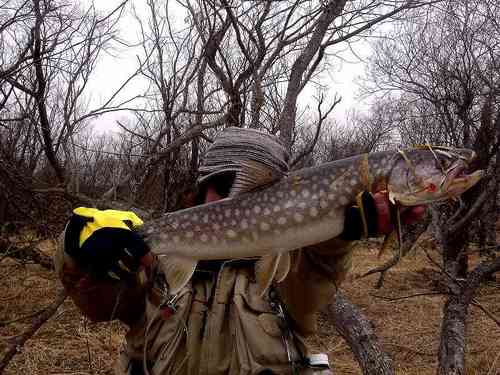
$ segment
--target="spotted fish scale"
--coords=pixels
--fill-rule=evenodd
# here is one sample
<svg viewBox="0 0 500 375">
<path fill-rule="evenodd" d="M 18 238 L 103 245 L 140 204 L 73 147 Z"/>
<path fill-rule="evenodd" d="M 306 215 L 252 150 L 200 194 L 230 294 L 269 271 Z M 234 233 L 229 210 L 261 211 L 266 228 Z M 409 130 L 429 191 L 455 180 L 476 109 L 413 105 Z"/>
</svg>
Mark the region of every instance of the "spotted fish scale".
<svg viewBox="0 0 500 375">
<path fill-rule="evenodd" d="M 404 152 L 394 151 L 365 154 L 292 172 L 279 180 L 265 187 L 214 202 L 167 214 L 150 224 L 145 232 L 154 253 L 165 256 L 171 283 L 178 289 L 190 278 L 198 260 L 223 259 L 239 259 L 280 254 L 336 237 L 342 233 L 344 226 L 344 213 L 347 207 L 353 204 L 359 192 L 385 189 L 390 191 L 391 198 L 410 205 L 419 204 L 419 200 L 432 201 L 446 199 L 461 193 L 477 182 L 481 175 L 475 174 L 467 176 L 459 174 L 475 156 L 473 152 L 465 149 L 436 148 L 432 150 L 417 149 Z M 449 165 L 449 176 L 443 173 L 443 165 Z M 429 192 L 425 184 L 440 187 Z M 437 163 L 436 155 L 443 159 Z"/>
<path fill-rule="evenodd" d="M 228 259 L 247 255 L 237 253 L 237 247 L 244 246 L 245 253 L 251 251 L 248 256 L 257 256 L 266 254 L 269 250 L 266 246 L 272 246 L 278 251 L 287 251 L 290 246 L 299 247 L 307 245 L 311 241 L 323 240 L 337 234 L 332 228 L 342 231 L 342 224 L 338 218 L 338 211 L 344 209 L 349 202 L 353 202 L 356 195 L 362 188 L 362 182 L 354 177 L 356 168 L 354 163 L 350 168 L 336 168 L 336 174 L 328 173 L 328 168 L 324 168 L 324 173 L 315 174 L 313 169 L 294 172 L 266 189 L 248 193 L 241 196 L 212 203 L 165 215 L 161 225 L 163 229 L 154 248 L 155 253 L 175 253 L 182 256 L 186 252 L 199 259 Z M 283 235 L 284 243 L 276 247 L 275 240 L 278 235 Z M 322 223 L 325 229 L 320 231 L 315 225 Z M 226 245 L 228 252 L 221 251 Z M 314 229 L 308 227 L 312 225 Z"/>
</svg>

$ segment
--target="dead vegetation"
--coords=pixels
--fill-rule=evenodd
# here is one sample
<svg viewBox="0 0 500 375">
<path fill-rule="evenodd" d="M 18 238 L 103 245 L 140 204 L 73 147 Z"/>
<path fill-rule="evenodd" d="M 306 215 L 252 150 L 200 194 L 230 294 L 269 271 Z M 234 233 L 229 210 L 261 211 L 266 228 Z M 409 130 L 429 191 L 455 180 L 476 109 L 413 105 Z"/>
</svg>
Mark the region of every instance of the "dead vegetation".
<svg viewBox="0 0 500 375">
<path fill-rule="evenodd" d="M 381 261 L 377 259 L 377 248 L 371 247 L 358 249 L 353 270 L 343 288 L 344 292 L 354 304 L 361 308 L 363 312 L 374 324 L 375 330 L 384 349 L 395 360 L 396 374 L 435 374 L 437 365 L 437 355 L 442 314 L 442 307 L 446 297 L 443 293 L 441 280 L 442 276 L 428 261 L 422 251 L 404 258 L 399 265 L 391 269 L 381 289 L 375 290 L 376 276 L 360 280 L 359 276 Z M 472 308 L 468 318 L 466 364 L 468 374 L 500 374 L 500 327 L 477 308 Z M 314 343 L 328 352 L 339 374 L 360 374 L 359 369 L 351 354 L 349 347 L 337 337 L 335 330 L 325 317 L 320 317 L 320 334 L 313 339 Z M 497 316 L 500 312 L 500 280 L 497 275 L 497 280 L 486 283 L 478 290 L 477 299 L 484 307 Z"/>
<path fill-rule="evenodd" d="M 389 272 L 381 289 L 373 289 L 377 275 L 364 278 L 358 278 L 376 264 L 386 261 L 391 254 L 387 254 L 381 259 L 377 259 L 378 243 L 371 242 L 360 245 L 356 253 L 353 270 L 342 288 L 344 293 L 372 322 L 383 348 L 394 360 L 397 375 L 420 375 L 435 374 L 443 304 L 446 297 L 440 273 L 428 260 L 422 251 L 411 254 Z M 112 367 L 123 339 L 125 328 L 116 322 L 111 323 L 89 324 L 68 298 L 50 320 L 22 347 L 6 369 L 4 374 L 112 374 Z M 36 264 L 22 263 L 18 260 L 6 258 L 0 263 L 0 343 L 3 356 L 9 341 L 32 325 L 30 314 L 49 305 L 55 300 L 59 287 L 55 274 Z M 500 327 L 479 308 L 473 306 L 468 317 L 466 357 L 467 375 L 500 375 Z M 319 334 L 311 338 L 311 345 L 319 350 L 328 352 L 337 374 L 361 374 L 360 370 L 349 347 L 337 334 L 335 329 L 325 316 L 319 316 Z M 476 299 L 487 311 L 496 316 L 500 316 L 500 279 L 497 274 L 496 281 L 490 281 L 481 286 L 476 295 Z M 51 253 L 53 245 L 48 240 L 42 247 L 47 254 Z M 471 266 L 478 261 L 477 255 L 471 254 Z"/>
<path fill-rule="evenodd" d="M 388 272 L 382 289 L 373 290 L 377 276 L 361 279 L 356 278 L 390 258 L 378 259 L 373 251 L 360 251 L 352 277 L 343 287 L 345 293 L 372 321 L 384 349 L 394 358 L 400 374 L 434 374 L 439 356 L 443 374 L 498 374 L 498 341 L 498 285 L 489 281 L 477 288 L 459 285 L 478 260 L 478 253 L 463 257 L 463 243 L 477 239 L 486 248 L 498 248 L 493 227 L 499 215 L 498 191 L 500 184 L 500 102 L 498 46 L 500 6 L 492 0 L 444 1 L 291 1 L 270 6 L 271 2 L 242 2 L 241 6 L 229 7 L 227 1 L 191 0 L 185 22 L 190 26 L 164 36 L 158 30 L 169 30 L 179 17 L 161 2 L 147 1 L 144 15 L 132 14 L 136 25 L 145 26 L 136 44 L 142 46 L 135 71 L 95 107 L 87 107 L 88 98 L 97 96 L 91 84 L 100 61 L 98 56 L 115 50 L 127 0 L 103 15 L 93 5 L 68 7 L 60 0 L 6 1 L 0 7 L 5 14 L 0 24 L 0 98 L 0 233 L 31 230 L 43 239 L 60 232 L 71 207 L 81 204 L 91 206 L 112 199 L 154 210 L 157 214 L 176 209 L 194 180 L 203 152 L 222 128 L 233 125 L 261 129 L 279 135 L 298 159 L 297 168 L 360 153 L 428 142 L 439 145 L 473 148 L 478 154 L 478 165 L 491 176 L 464 200 L 466 204 L 443 213 L 437 224 L 443 255 L 433 251 L 435 261 L 446 265 L 441 271 L 421 251 Z M 5 372 L 13 374 L 84 374 L 109 372 L 123 333 L 116 324 L 86 325 L 73 305 L 67 300 L 31 340 L 21 347 Z M 32 242 L 3 245 L 0 238 L 0 348 L 4 353 L 33 322 L 56 298 L 58 287 L 53 272 L 28 262 L 44 263 Z M 335 51 L 351 50 L 368 29 L 379 43 L 368 70 L 366 91 L 375 99 L 367 113 L 344 122 L 353 126 L 343 128 L 325 117 L 339 97 L 324 97 L 329 89 L 317 84 L 324 73 L 338 75 L 331 68 L 345 59 Z M 321 335 L 311 341 L 330 352 L 338 374 L 361 373 L 347 345 L 335 335 L 334 327 L 323 318 Z M 114 137 L 96 135 L 89 126 L 90 119 L 119 109 L 131 113 L 127 121 L 117 122 L 122 131 Z M 305 109 L 297 99 L 305 87 L 318 89 L 316 113 Z M 149 88 L 143 95 L 123 90 L 134 76 L 147 80 Z M 381 22 L 392 24 L 379 30 L 370 28 Z M 466 363 L 463 367 L 462 342 L 466 341 Z M 460 217 L 452 227 L 448 219 Z M 467 319 L 467 336 L 462 330 Z M 485 252 L 483 260 L 493 256 Z"/>
</svg>

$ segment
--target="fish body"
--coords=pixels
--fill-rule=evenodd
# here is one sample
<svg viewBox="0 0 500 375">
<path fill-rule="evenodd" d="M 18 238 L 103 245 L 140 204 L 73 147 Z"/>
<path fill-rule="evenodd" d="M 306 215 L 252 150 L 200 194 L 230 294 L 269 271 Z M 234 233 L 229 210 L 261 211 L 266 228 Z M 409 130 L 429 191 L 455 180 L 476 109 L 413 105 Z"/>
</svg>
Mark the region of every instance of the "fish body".
<svg viewBox="0 0 500 375">
<path fill-rule="evenodd" d="M 238 259 L 265 256 L 275 256 L 336 237 L 343 232 L 345 209 L 354 204 L 359 193 L 363 191 L 388 190 L 391 201 L 410 206 L 442 200 L 459 195 L 477 182 L 482 176 L 481 170 L 469 175 L 464 174 L 465 168 L 475 156 L 471 150 L 440 148 L 429 149 L 414 149 L 406 151 L 375 152 L 328 163 L 315 167 L 294 171 L 277 181 L 267 186 L 214 202 L 170 213 L 155 221 L 145 232 L 154 253 L 167 256 L 169 283 L 174 285 L 174 291 L 179 289 L 190 277 L 198 260 L 225 259 Z M 275 265 L 279 269 L 279 257 Z"/>
<path fill-rule="evenodd" d="M 354 201 L 356 193 L 362 190 L 362 184 L 359 178 L 350 177 L 349 166 L 341 167 L 338 162 L 333 169 L 327 164 L 317 168 L 306 169 L 294 172 L 268 187 L 195 207 L 167 214 L 161 220 L 162 231 L 155 234 L 159 240 L 153 251 L 159 254 L 173 254 L 201 259 L 224 259 L 263 255 L 268 253 L 270 248 L 277 252 L 282 252 L 334 237 L 343 231 L 343 215 L 338 215 L 349 203 Z"/>
</svg>

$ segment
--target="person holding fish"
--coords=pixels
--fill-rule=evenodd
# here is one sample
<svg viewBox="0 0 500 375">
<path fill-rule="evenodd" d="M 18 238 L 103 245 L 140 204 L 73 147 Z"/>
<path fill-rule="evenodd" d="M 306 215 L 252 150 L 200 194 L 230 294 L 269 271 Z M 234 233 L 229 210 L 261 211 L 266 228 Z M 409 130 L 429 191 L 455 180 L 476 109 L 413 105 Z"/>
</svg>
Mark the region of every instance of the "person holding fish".
<svg viewBox="0 0 500 375">
<path fill-rule="evenodd" d="M 409 223 L 419 220 L 425 211 L 422 204 L 457 196 L 477 182 L 481 174 L 464 175 L 465 167 L 474 156 L 470 151 L 424 147 L 414 150 L 365 155 L 299 171 L 288 171 L 288 153 L 276 136 L 250 129 L 228 128 L 220 134 L 207 152 L 199 171 L 195 206 L 167 214 L 146 224 L 133 212 L 80 207 L 75 210 L 60 238 L 55 261 L 57 272 L 70 296 L 83 313 L 93 321 L 122 320 L 129 328 L 114 374 L 156 374 L 331 374 L 327 355 L 310 353 L 304 339 L 316 331 L 316 313 L 333 299 L 337 289 L 351 267 L 352 242 L 363 237 L 372 237 L 391 233 L 395 221 Z M 395 220 L 393 208 L 400 205 L 409 206 Z"/>
</svg>

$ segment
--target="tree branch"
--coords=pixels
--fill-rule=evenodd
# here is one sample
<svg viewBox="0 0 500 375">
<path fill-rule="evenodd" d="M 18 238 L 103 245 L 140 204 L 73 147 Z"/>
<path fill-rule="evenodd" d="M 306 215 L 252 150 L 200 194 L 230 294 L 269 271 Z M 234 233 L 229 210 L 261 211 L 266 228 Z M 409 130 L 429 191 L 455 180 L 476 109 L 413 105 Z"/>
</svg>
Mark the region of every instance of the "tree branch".
<svg viewBox="0 0 500 375">
<path fill-rule="evenodd" d="M 0 374 L 2 374 L 12 359 L 20 350 L 20 349 L 28 339 L 30 339 L 43 324 L 52 317 L 65 300 L 67 295 L 65 291 L 61 290 L 58 294 L 55 301 L 43 310 L 34 318 L 33 318 L 31 326 L 21 334 L 9 340 L 5 354 L 0 360 Z"/>
<path fill-rule="evenodd" d="M 382 350 L 373 329 L 372 323 L 366 319 L 359 309 L 350 302 L 338 291 L 334 302 L 328 306 L 328 311 L 338 333 L 346 340 L 354 354 L 359 364 L 364 375 L 394 375 L 395 371 L 392 359 Z"/>
</svg>

